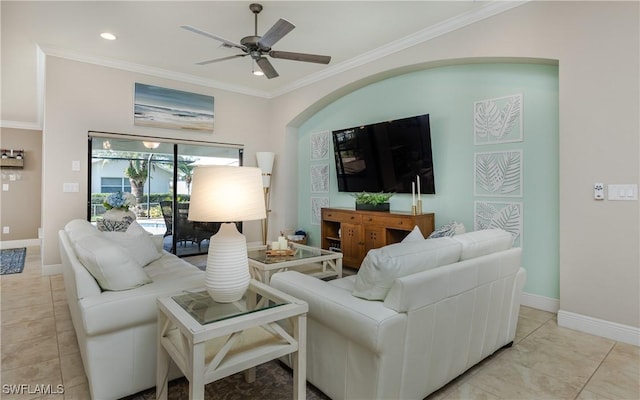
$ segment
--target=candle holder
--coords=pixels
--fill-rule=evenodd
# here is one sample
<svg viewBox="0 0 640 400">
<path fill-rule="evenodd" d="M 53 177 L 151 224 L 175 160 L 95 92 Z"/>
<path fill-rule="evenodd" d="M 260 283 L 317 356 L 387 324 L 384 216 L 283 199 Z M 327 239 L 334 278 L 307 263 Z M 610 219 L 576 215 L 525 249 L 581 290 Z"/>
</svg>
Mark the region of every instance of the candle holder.
<svg viewBox="0 0 640 400">
<path fill-rule="evenodd" d="M 422 200 L 420 199 L 418 200 L 417 201 L 416 212 L 413 214 L 422 214 L 423 212 L 422 204 Z"/>
<path fill-rule="evenodd" d="M 417 213 L 417 207 L 416 205 L 412 205 L 411 208 L 411 213 L 412 215 L 416 215 Z"/>
</svg>

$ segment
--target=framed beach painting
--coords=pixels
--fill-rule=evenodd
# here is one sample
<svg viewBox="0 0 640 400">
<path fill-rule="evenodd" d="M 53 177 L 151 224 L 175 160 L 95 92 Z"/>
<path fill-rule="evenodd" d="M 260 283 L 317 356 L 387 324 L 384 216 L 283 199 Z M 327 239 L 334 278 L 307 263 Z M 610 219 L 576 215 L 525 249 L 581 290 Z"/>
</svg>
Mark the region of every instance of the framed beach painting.
<svg viewBox="0 0 640 400">
<path fill-rule="evenodd" d="M 135 82 L 134 99 L 134 125 L 160 128 L 206 132 L 214 132 L 214 97 L 200 94 L 165 88 Z"/>
</svg>

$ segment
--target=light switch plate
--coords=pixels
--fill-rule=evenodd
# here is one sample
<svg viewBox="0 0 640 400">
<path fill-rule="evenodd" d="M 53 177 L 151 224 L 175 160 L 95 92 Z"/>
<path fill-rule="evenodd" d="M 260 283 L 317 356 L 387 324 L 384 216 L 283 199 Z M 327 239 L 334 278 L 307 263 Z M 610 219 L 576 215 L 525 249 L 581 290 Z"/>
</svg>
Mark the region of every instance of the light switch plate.
<svg viewBox="0 0 640 400">
<path fill-rule="evenodd" d="M 638 184 L 610 184 L 607 189 L 608 193 L 608 200 L 619 201 L 638 201 Z"/>
</svg>

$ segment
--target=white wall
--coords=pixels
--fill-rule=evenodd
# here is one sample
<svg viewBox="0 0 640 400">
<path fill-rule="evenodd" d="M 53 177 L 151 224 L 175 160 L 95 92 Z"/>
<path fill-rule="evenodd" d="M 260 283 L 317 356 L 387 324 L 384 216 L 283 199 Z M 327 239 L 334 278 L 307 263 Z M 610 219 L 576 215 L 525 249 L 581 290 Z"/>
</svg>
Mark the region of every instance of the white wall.
<svg viewBox="0 0 640 400">
<path fill-rule="evenodd" d="M 73 218 L 86 218 L 87 174 L 87 136 L 89 131 L 99 131 L 167 138 L 176 138 L 226 143 L 245 144 L 244 165 L 256 166 L 255 152 L 273 150 L 261 122 L 268 119 L 268 100 L 109 68 L 52 57 L 47 57 L 45 108 L 43 139 L 44 156 L 43 167 L 43 185 L 42 224 L 44 236 L 42 247 L 43 268 L 60 263 L 57 231 Z M 211 95 L 215 98 L 215 112 L 214 133 L 189 132 L 133 126 L 133 91 L 135 81 L 169 88 Z M 248 241 L 261 241 L 260 222 L 248 222 L 243 226 Z M 79 182 L 79 193 L 62 193 L 63 183 Z M 70 171 L 73 159 L 81 162 L 81 170 L 77 172 Z M 252 118 L 247 118 L 246 109 L 252 109 Z"/>
<path fill-rule="evenodd" d="M 324 106 L 344 94 L 389 75 L 446 63 L 470 62 L 472 58 L 492 59 L 497 57 L 550 59 L 559 61 L 560 164 L 560 310 L 624 325 L 637 333 L 640 326 L 640 216 L 638 202 L 594 201 L 592 188 L 593 182 L 618 183 L 638 183 L 640 174 L 639 155 L 639 63 L 640 57 L 639 6 L 638 2 L 531 2 L 504 13 L 389 56 L 279 97 L 272 101 L 271 128 L 279 154 L 292 154 L 296 147 L 296 127 Z M 273 193 L 276 197 L 274 213 L 285 223 L 295 223 L 296 198 L 295 157 L 285 157 L 281 162 Z"/>
</svg>

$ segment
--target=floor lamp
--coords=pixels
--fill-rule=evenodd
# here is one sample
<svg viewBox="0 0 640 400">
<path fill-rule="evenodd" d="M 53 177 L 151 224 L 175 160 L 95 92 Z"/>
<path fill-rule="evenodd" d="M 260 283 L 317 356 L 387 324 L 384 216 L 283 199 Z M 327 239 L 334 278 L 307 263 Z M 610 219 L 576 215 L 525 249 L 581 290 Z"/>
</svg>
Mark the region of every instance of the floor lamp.
<svg viewBox="0 0 640 400">
<path fill-rule="evenodd" d="M 244 294 L 249 285 L 250 275 L 248 266 L 246 237 L 238 231 L 235 222 L 264 219 L 266 215 L 263 197 L 261 173 L 259 168 L 214 165 L 216 166 L 199 166 L 194 169 L 188 219 L 192 221 L 205 222 L 223 222 L 218 232 L 210 238 L 205 277 L 205 288 L 214 301 L 221 303 L 229 303 L 239 300 Z"/>
<path fill-rule="evenodd" d="M 257 152 L 256 155 L 257 163 L 262 172 L 262 182 L 263 186 L 266 217 L 262 222 L 262 236 L 263 244 L 267 245 L 269 216 L 270 210 L 269 206 L 270 196 L 270 188 L 273 166 L 275 157 L 275 153 L 271 152 Z"/>
</svg>

